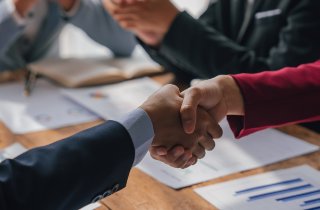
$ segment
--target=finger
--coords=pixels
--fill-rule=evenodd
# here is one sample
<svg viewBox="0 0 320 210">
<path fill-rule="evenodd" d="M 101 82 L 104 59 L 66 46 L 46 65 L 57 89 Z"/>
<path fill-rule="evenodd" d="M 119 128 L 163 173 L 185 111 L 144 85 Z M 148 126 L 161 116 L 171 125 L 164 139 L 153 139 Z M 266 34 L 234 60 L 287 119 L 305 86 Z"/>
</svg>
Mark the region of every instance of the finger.
<svg viewBox="0 0 320 210">
<path fill-rule="evenodd" d="M 197 118 L 201 120 L 196 126 L 196 132 L 200 135 L 208 136 L 208 134 L 211 138 L 212 139 L 221 137 L 223 132 L 222 129 L 215 118 L 208 112 L 203 109 L 204 108 L 199 107 L 197 111 Z"/>
<path fill-rule="evenodd" d="M 139 19 L 139 17 L 137 15 L 133 14 L 114 14 L 113 17 L 115 19 L 118 21 L 138 21 Z"/>
<path fill-rule="evenodd" d="M 150 152 L 151 151 L 157 155 L 164 156 L 162 155 L 167 155 L 168 149 L 166 147 L 160 146 L 154 146 L 150 148 Z"/>
<path fill-rule="evenodd" d="M 169 155 L 171 155 L 171 156 L 176 158 L 181 156 L 181 155 L 185 153 L 185 150 L 183 146 L 178 145 L 176 146 L 175 146 L 168 151 Z"/>
<path fill-rule="evenodd" d="M 213 139 L 210 137 L 212 136 L 206 135 L 204 136 L 203 136 L 198 140 L 200 145 L 206 150 L 210 151 L 214 149 L 215 145 L 215 143 Z"/>
<path fill-rule="evenodd" d="M 135 23 L 135 21 L 128 20 L 122 21 L 121 19 L 121 21 L 116 19 L 121 27 L 128 30 L 140 30 L 136 27 L 139 25 Z"/>
<path fill-rule="evenodd" d="M 180 157 L 175 161 L 168 164 L 170 165 L 177 168 L 184 168 L 184 167 L 193 157 L 193 156 L 190 150 L 189 150 L 185 152 L 185 154 Z"/>
<path fill-rule="evenodd" d="M 119 5 L 123 3 L 123 0 L 106 0 L 109 1 L 113 4 L 115 5 Z"/>
<path fill-rule="evenodd" d="M 193 156 L 191 151 L 189 150 L 187 151 L 186 151 L 181 155 L 177 158 L 174 159 L 172 155 L 173 154 L 170 154 L 166 156 L 159 156 L 154 159 L 156 159 L 162 162 L 166 163 L 166 164 L 176 168 L 182 168 Z"/>
<path fill-rule="evenodd" d="M 113 3 L 116 4 L 120 4 L 124 2 L 123 0 L 109 0 Z"/>
<path fill-rule="evenodd" d="M 140 12 L 143 12 L 142 8 L 137 6 L 130 6 L 126 7 L 119 7 L 114 10 L 114 14 L 121 15 L 135 14 L 138 15 L 142 13 Z"/>
<path fill-rule="evenodd" d="M 159 149 L 165 147 L 158 147 L 152 146 L 149 150 L 152 157 L 155 159 L 159 160 L 168 164 L 173 164 L 180 158 L 185 155 L 186 155 L 186 152 L 182 146 L 176 146 L 169 150 L 166 149 L 166 154 L 164 155 L 159 154 L 157 151 Z"/>
<path fill-rule="evenodd" d="M 197 157 L 195 160 L 195 163 L 194 161 L 192 165 L 195 165 L 198 161 Z"/>
<path fill-rule="evenodd" d="M 221 127 L 218 123 L 214 122 L 212 123 L 210 123 L 207 128 L 207 131 L 209 135 L 210 135 L 212 139 L 214 138 L 216 139 L 221 137 L 223 133 L 223 131 Z"/>
<path fill-rule="evenodd" d="M 126 0 L 126 3 L 131 4 L 135 1 L 133 0 Z"/>
<path fill-rule="evenodd" d="M 132 4 L 136 3 L 143 2 L 143 0 L 125 0 L 127 4 Z"/>
<path fill-rule="evenodd" d="M 193 155 L 194 155 L 199 159 L 203 158 L 205 155 L 205 151 L 204 147 L 203 147 L 199 144 L 197 144 L 193 150 Z"/>
<path fill-rule="evenodd" d="M 193 155 L 191 159 L 189 159 L 189 161 L 181 168 L 184 169 L 190 167 L 190 166 L 195 164 L 197 162 L 197 158 L 194 156 Z"/>
<path fill-rule="evenodd" d="M 114 16 L 114 19 L 118 22 L 120 26 L 128 30 L 143 31 L 153 30 L 154 29 L 154 25 L 146 24 L 139 19 L 135 19 L 132 15 L 132 17 L 122 17 Z"/>
<path fill-rule="evenodd" d="M 201 90 L 197 88 L 191 88 L 183 93 L 184 99 L 180 110 L 181 118 L 183 126 L 185 132 L 189 134 L 194 132 L 196 123 L 196 114 L 198 105 L 201 98 Z"/>
</svg>

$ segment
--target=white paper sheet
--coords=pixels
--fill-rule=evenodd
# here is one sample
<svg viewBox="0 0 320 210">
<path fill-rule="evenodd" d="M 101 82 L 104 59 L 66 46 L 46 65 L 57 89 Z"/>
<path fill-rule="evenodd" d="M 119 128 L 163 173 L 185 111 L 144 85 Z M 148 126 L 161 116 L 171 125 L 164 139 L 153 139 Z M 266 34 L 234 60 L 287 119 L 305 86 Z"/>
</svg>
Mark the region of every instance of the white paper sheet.
<svg viewBox="0 0 320 210">
<path fill-rule="evenodd" d="M 222 210 L 305 210 L 310 209 L 315 210 L 320 209 L 320 172 L 306 165 L 287 169 L 281 170 L 248 177 L 227 182 L 195 189 L 198 194 L 213 205 Z"/>
<path fill-rule="evenodd" d="M 2 153 L 2 151 L 0 151 L 0 164 L 5 158 Z"/>
<path fill-rule="evenodd" d="M 202 159 L 195 165 L 183 170 L 173 168 L 151 158 L 151 157 L 148 153 L 145 158 L 138 166 L 138 168 L 155 178 L 159 181 L 175 189 L 184 187 L 215 178 L 242 171 L 259 167 L 297 156 L 315 151 L 319 149 L 318 147 L 273 129 L 258 132 L 247 137 L 237 140 L 234 138 L 229 127 L 224 120 L 221 125 L 224 131 L 223 138 L 216 140 L 216 146 L 214 150 L 210 152 L 207 152 L 206 157 Z"/>
<path fill-rule="evenodd" d="M 24 146 L 19 143 L 16 143 L 12 144 L 2 150 L 2 154 L 5 158 L 10 159 L 12 159 L 18 156 L 27 151 L 27 150 Z"/>
<path fill-rule="evenodd" d="M 115 84 L 89 88 L 70 89 L 64 91 L 64 94 L 72 99 L 78 103 L 83 105 L 103 118 L 107 120 L 113 119 L 118 119 L 122 116 L 133 110 L 139 106 L 153 93 L 161 87 L 159 84 L 148 78 L 140 78 Z"/>
<path fill-rule="evenodd" d="M 59 88 L 44 79 L 39 79 L 36 83 L 33 91 L 29 97 L 24 96 L 23 91 L 23 82 L 15 83 L 11 83 L 0 85 L 0 118 L 11 131 L 15 133 L 24 133 L 56 128 L 92 121 L 99 118 L 94 114 L 62 95 Z"/>
<path fill-rule="evenodd" d="M 27 151 L 27 150 L 24 146 L 19 143 L 14 143 L 0 150 L 0 162 L 1 162 L 5 159 L 12 159 Z"/>
<path fill-rule="evenodd" d="M 99 207 L 101 207 L 101 204 L 97 202 L 95 203 L 88 204 L 87 206 L 86 206 L 80 209 L 81 210 L 94 210 Z"/>
</svg>

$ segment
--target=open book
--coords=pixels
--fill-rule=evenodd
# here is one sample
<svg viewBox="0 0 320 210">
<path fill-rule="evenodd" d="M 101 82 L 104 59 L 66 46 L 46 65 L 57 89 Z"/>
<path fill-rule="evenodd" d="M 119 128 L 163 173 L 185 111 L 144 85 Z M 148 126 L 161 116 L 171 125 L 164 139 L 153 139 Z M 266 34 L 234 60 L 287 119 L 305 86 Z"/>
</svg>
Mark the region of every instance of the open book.
<svg viewBox="0 0 320 210">
<path fill-rule="evenodd" d="M 77 87 L 110 83 L 126 80 L 147 75 L 160 73 L 163 71 L 160 66 L 147 57 L 143 56 L 135 56 L 128 58 L 70 58 L 64 59 L 60 58 L 50 59 L 46 59 L 29 65 L 30 69 L 37 74 L 45 76 L 67 87 Z"/>
</svg>

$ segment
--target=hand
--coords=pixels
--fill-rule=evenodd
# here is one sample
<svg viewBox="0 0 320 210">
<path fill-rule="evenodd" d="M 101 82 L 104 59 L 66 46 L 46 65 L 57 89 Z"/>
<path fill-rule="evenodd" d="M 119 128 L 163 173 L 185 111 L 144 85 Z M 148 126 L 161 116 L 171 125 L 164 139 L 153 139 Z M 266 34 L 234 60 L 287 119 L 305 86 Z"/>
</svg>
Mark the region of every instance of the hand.
<svg viewBox="0 0 320 210">
<path fill-rule="evenodd" d="M 25 17 L 28 12 L 34 5 L 37 1 L 38 0 L 13 0 L 13 2 L 15 6 L 17 12 L 21 17 Z"/>
<path fill-rule="evenodd" d="M 131 31 L 138 37 L 146 44 L 155 48 L 159 47 L 163 39 L 163 35 L 161 33 L 157 33 L 152 31 L 133 30 Z"/>
<path fill-rule="evenodd" d="M 188 153 L 188 155 L 181 157 L 181 159 L 173 161 L 171 160 L 164 160 L 164 162 L 172 166 L 182 168 L 195 163 L 197 158 L 202 158 L 205 154 L 205 149 L 213 149 L 214 145 L 214 141 L 212 139 L 214 123 L 206 112 L 200 109 L 198 110 L 198 116 L 204 119 L 198 123 L 193 134 L 186 134 L 183 129 L 181 124 L 179 112 L 182 104 L 182 100 L 183 100 L 177 87 L 172 85 L 167 85 L 150 97 L 148 99 L 141 107 L 143 109 L 147 112 L 150 117 L 154 127 L 155 136 L 151 146 L 154 147 L 163 146 L 166 150 L 170 150 L 173 146 L 181 145 Z M 152 155 L 156 160 L 158 156 L 154 156 L 152 147 L 150 151 Z"/>
<path fill-rule="evenodd" d="M 118 7 L 114 10 L 111 13 L 115 20 L 117 20 L 122 27 L 129 30 L 133 31 L 139 38 L 147 44 L 154 46 L 159 45 L 165 34 L 166 34 L 179 11 L 169 0 L 134 0 L 130 5 L 122 6 Z M 153 37 L 156 33 L 157 38 L 157 42 L 149 41 L 151 37 L 150 35 L 151 33 Z"/>
<path fill-rule="evenodd" d="M 112 15 L 113 15 L 116 9 L 123 8 L 132 4 L 134 4 L 138 2 L 139 1 L 144 1 L 142 0 L 103 0 L 103 4 L 105 9 Z"/>
<path fill-rule="evenodd" d="M 74 5 L 76 0 L 58 0 L 58 2 L 61 7 L 62 8 L 66 11 L 67 11 L 71 10 Z"/>
<path fill-rule="evenodd" d="M 229 76 L 218 76 L 218 77 L 208 80 L 200 82 L 194 86 L 186 90 L 182 94 L 184 97 L 180 112 L 181 112 L 181 120 L 186 133 L 191 134 L 197 129 L 197 124 L 203 120 L 202 116 L 199 116 L 198 109 L 205 109 L 210 114 L 213 124 L 210 132 L 213 138 L 219 138 L 223 132 L 218 124 L 227 114 L 240 115 L 244 115 L 243 106 L 243 101 L 241 93 L 233 78 Z M 179 164 L 179 161 L 189 155 L 191 152 L 178 145 L 169 150 L 163 147 L 151 147 L 151 154 L 159 160 L 170 163 L 170 165 Z M 189 167 L 189 163 L 184 167 Z"/>
<path fill-rule="evenodd" d="M 244 115 L 244 108 L 242 95 L 238 86 L 234 80 L 231 76 L 218 76 L 218 77 L 200 82 L 194 86 L 184 91 L 182 94 L 184 97 L 183 103 L 180 110 L 181 114 L 181 119 L 184 129 L 186 133 L 193 133 L 196 127 L 197 119 L 197 109 L 200 107 L 206 110 L 216 122 L 220 122 L 226 115 Z"/>
<path fill-rule="evenodd" d="M 107 11 L 112 15 L 114 13 L 116 8 L 126 5 L 126 1 L 124 0 L 103 0 L 103 4 L 106 11 Z"/>
</svg>

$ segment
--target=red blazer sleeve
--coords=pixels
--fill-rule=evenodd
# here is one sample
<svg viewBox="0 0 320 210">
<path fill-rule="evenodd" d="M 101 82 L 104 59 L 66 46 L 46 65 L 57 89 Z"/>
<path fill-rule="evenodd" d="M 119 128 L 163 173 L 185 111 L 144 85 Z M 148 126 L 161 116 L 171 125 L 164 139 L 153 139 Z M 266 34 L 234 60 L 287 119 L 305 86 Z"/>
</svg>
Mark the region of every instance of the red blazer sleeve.
<svg viewBox="0 0 320 210">
<path fill-rule="evenodd" d="M 263 72 L 255 74 L 242 74 L 232 75 L 239 86 L 244 98 L 245 116 L 228 116 L 228 121 L 231 128 L 237 138 L 239 138 L 262 129 L 280 126 L 292 123 L 299 123 L 320 120 L 320 60 L 314 63 L 302 65 L 294 68 L 292 67 L 284 68 L 278 71 L 270 72 Z"/>
</svg>

